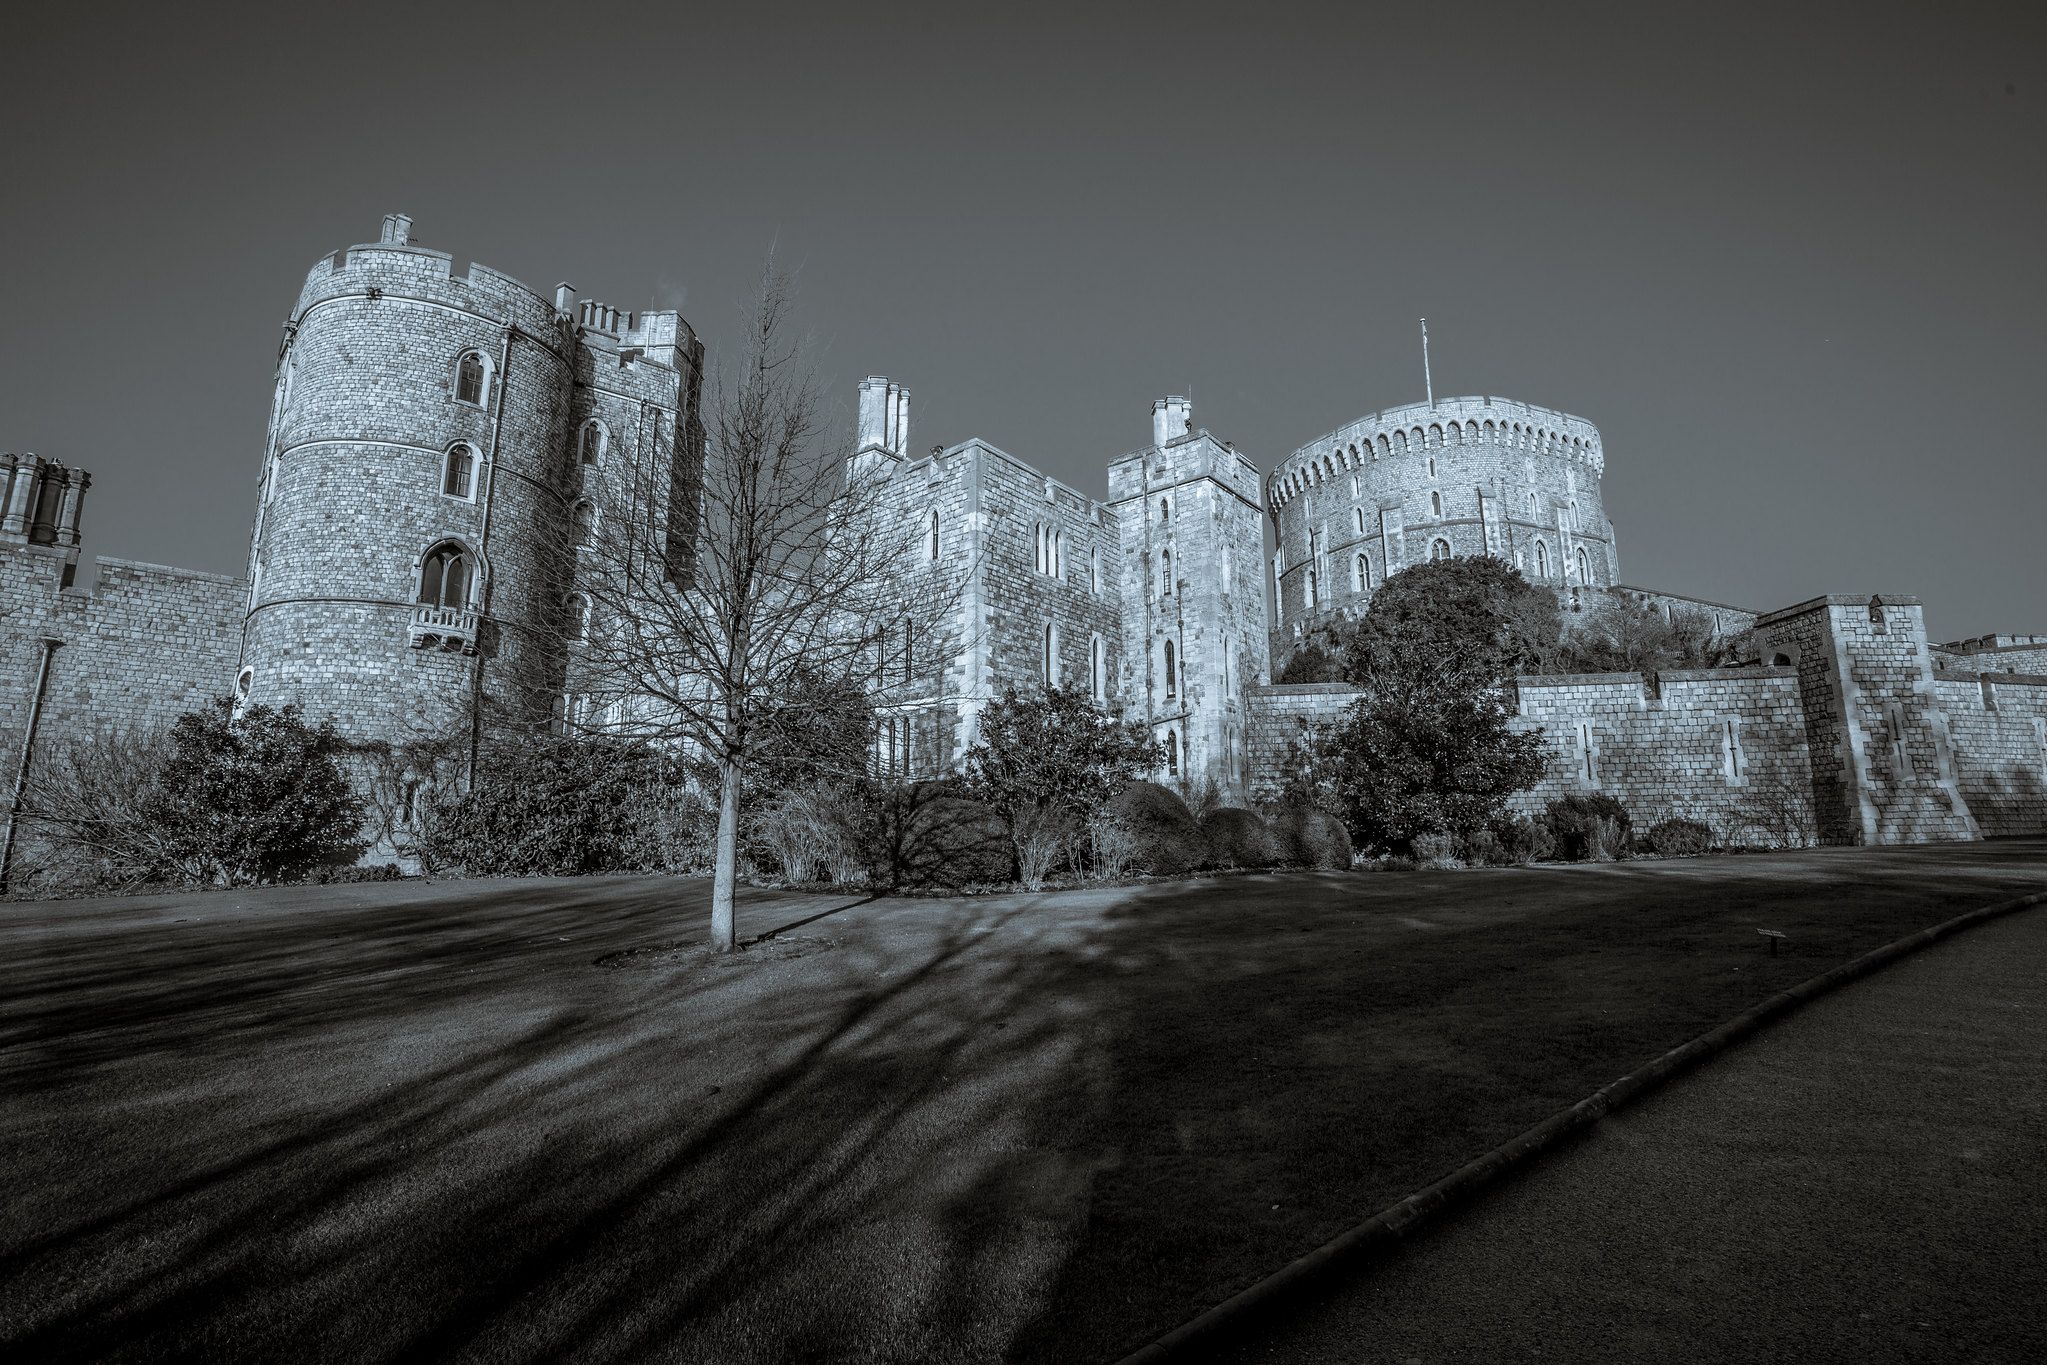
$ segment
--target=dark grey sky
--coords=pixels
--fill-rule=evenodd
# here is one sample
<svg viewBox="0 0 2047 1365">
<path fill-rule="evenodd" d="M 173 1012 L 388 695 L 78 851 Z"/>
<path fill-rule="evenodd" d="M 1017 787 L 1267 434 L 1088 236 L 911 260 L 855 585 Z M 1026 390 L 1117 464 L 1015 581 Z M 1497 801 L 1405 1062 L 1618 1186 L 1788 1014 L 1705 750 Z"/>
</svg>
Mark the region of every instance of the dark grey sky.
<svg viewBox="0 0 2047 1365">
<path fill-rule="evenodd" d="M 2047 32 L 2038 6 L 1549 7 L 1181 5 L 1116 8 L 561 4 L 437 6 L 214 7 L 36 6 L 0 44 L 7 319 L 0 377 L 0 443 L 92 469 L 86 528 L 94 552 L 240 572 L 279 328 L 312 261 L 404 210 L 426 243 L 546 287 L 563 278 L 620 307 L 681 306 L 716 352 L 770 241 L 795 265 L 835 393 L 876 372 L 911 386 L 916 447 L 980 435 L 1095 493 L 1106 457 L 1144 443 L 1153 396 L 1191 390 L 1198 420 L 1269 466 L 1299 444 L 1367 411 L 1422 396 L 1415 318 L 1429 316 L 1438 393 L 1499 393 L 1579 413 L 1602 428 L 1624 579 L 1766 609 L 1830 590 L 1921 594 L 1937 637 L 2046 628 L 2041 390 L 2047 338 Z"/>
</svg>

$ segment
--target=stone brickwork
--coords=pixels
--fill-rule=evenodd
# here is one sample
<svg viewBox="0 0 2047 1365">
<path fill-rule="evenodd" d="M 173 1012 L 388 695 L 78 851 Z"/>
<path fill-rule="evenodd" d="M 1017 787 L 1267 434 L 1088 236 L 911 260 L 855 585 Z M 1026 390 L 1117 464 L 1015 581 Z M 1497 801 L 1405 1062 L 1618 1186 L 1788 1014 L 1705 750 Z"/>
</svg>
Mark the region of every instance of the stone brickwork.
<svg viewBox="0 0 2047 1365">
<path fill-rule="evenodd" d="M 1263 802 L 1274 799 L 1284 778 L 1286 760 L 1297 744 L 1309 740 L 1314 732 L 1340 724 L 1361 691 L 1342 682 L 1307 684 L 1271 684 L 1251 689 L 1247 697 L 1249 758 L 1252 775 L 1249 792 L 1252 801 Z"/>
<path fill-rule="evenodd" d="M 90 589 L 65 585 L 74 555 L 0 545 L 0 666 L 9 682 L 0 692 L 0 751 L 7 755 L 10 792 L 46 640 L 55 640 L 38 726 L 38 748 L 103 731 L 131 731 L 164 725 L 181 713 L 229 693 L 235 674 L 247 584 L 232 578 L 110 558 L 96 559 L 98 582 Z"/>
<path fill-rule="evenodd" d="M 1942 671 L 1934 674 L 1934 696 L 1947 719 L 1961 793 L 1984 836 L 2037 834 L 2047 830 L 2047 676 L 1991 672 Z"/>
<path fill-rule="evenodd" d="M 1585 592 L 1613 584 L 1619 571 L 1613 532 L 1602 502 L 1603 447 L 1596 427 L 1582 419 L 1507 398 L 1466 397 L 1402 406 L 1368 416 L 1299 448 L 1274 470 L 1265 492 L 1276 531 L 1273 658 L 1280 663 L 1297 643 L 1321 624 L 1358 616 L 1388 575 L 1430 558 L 1493 554 L 1556 590 L 1567 611 L 1585 605 Z"/>
<path fill-rule="evenodd" d="M 1213 783 L 1231 799 L 1243 800 L 1251 778 L 1248 691 L 1266 682 L 1268 622 L 1261 549 L 1260 471 L 1231 446 L 1191 426 L 1191 407 L 1184 398 L 1170 397 L 1154 404 L 1154 445 L 1113 460 L 1107 471 L 1112 510 L 1123 532 L 1118 576 L 1125 657 L 1129 664 L 1123 694 L 1127 714 L 1146 720 L 1167 756 L 1165 777 Z"/>
<path fill-rule="evenodd" d="M 449 256 L 414 244 L 408 219 L 392 216 L 379 242 L 338 252 L 313 266 L 285 331 L 251 549 L 243 688 L 255 702 L 298 702 L 355 738 L 401 741 L 449 733 L 476 705 L 495 704 L 516 718 L 542 719 L 561 701 L 572 606 L 575 531 L 607 485 L 672 509 L 670 560 L 685 563 L 702 445 L 698 403 L 702 347 L 674 313 L 625 314 L 558 289 L 552 301 L 482 264 L 455 279 Z M 446 575 L 431 568 L 436 551 L 461 555 Z"/>
<path fill-rule="evenodd" d="M 1816 599 L 1760 617 L 1755 631 L 1767 662 L 1797 669 L 1821 835 L 1824 842 L 1864 844 L 1976 838 L 1979 833 L 1960 792 L 1946 717 L 1935 699 L 1932 665 L 1919 602 L 1915 598 L 1839 595 Z"/>
<path fill-rule="evenodd" d="M 2047 674 L 2047 635 L 1989 635 L 1981 637 L 1931 646 L 1937 667 L 1969 672 L 1984 671 L 2038 675 Z"/>
<path fill-rule="evenodd" d="M 1511 798 L 1510 810 L 1534 816 L 1559 795 L 1605 791 L 1621 801 L 1639 827 L 1675 816 L 1703 821 L 1728 843 L 1816 839 L 1797 673 L 1789 667 L 1534 677 L 1516 679 L 1517 707 L 1509 728 L 1542 731 L 1546 770 L 1538 785 Z"/>
</svg>

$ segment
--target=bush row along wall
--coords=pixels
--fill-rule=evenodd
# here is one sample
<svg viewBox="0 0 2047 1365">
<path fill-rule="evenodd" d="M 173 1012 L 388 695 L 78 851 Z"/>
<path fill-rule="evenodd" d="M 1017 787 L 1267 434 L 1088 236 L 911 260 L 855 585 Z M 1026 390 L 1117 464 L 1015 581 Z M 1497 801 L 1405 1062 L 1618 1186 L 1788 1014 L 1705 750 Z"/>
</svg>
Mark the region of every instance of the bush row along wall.
<svg viewBox="0 0 2047 1365">
<path fill-rule="evenodd" d="M 37 738 L 38 753 L 61 740 L 105 731 L 152 728 L 231 690 L 237 663 L 246 583 L 233 578 L 116 559 L 98 559 L 98 585 L 91 591 L 60 588 L 65 557 L 33 549 L 0 548 L 0 663 L 8 682 L 0 692 L 0 735 L 10 792 L 34 693 L 44 638 L 61 641 L 52 654 Z"/>
<path fill-rule="evenodd" d="M 1963 797 L 1985 836 L 2032 834 L 2047 830 L 2047 676 L 1943 671 L 1935 673 L 1934 691 L 1938 703 L 1946 712 Z"/>
</svg>

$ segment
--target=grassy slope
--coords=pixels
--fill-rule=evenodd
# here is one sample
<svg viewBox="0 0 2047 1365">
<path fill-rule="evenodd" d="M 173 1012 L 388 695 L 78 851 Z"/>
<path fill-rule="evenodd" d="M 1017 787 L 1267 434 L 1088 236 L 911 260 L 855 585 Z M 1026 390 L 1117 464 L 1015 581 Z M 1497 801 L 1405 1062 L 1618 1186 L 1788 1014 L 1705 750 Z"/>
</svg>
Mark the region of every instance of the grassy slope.
<svg viewBox="0 0 2047 1365">
<path fill-rule="evenodd" d="M 1022 1359 L 1110 1359 L 1624 1071 L 1786 984 L 1959 909 L 2047 883 L 2047 845 L 2039 842 L 1522 871 L 1261 877 L 1062 896 L 867 903 L 801 929 L 833 950 L 737 967 L 651 961 L 604 971 L 592 959 L 695 929 L 702 889 L 655 881 L 371 887 L 12 910 L 0 931 L 0 1160 L 15 1182 L 0 1217 L 0 1354 L 117 1359 Z M 838 902 L 767 896 L 746 912 L 753 933 Z M 1756 926 L 1792 935 L 1773 962 Z"/>
</svg>

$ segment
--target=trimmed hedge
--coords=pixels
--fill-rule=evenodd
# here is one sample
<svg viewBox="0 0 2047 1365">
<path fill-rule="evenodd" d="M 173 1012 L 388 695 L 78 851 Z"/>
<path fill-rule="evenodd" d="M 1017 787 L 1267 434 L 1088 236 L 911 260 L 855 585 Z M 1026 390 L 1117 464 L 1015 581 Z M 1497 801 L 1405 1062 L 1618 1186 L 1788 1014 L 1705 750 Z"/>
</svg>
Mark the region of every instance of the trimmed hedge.
<svg viewBox="0 0 2047 1365">
<path fill-rule="evenodd" d="M 1281 860 L 1281 845 L 1267 822 L 1254 812 L 1237 808 L 1220 807 L 1210 811 L 1199 823 L 1207 845 L 1209 865 L 1219 867 L 1264 868 L 1273 866 Z"/>
<path fill-rule="evenodd" d="M 1712 848 L 1714 839 L 1712 828 L 1701 822 L 1681 817 L 1670 817 L 1651 827 L 1646 836 L 1650 848 L 1661 857 L 1688 856 L 1706 853 Z"/>
<path fill-rule="evenodd" d="M 1600 820 L 1610 821 L 1615 828 L 1615 851 L 1624 851 L 1630 844 L 1631 820 L 1626 810 L 1617 799 L 1604 792 L 1572 794 L 1552 800 L 1546 807 L 1545 819 L 1554 838 L 1556 855 L 1566 860 L 1580 861 L 1597 855 L 1596 834 Z"/>
<path fill-rule="evenodd" d="M 1314 806 L 1282 806 L 1272 813 L 1270 825 L 1279 844 L 1282 862 L 1312 868 L 1337 870 L 1348 869 L 1352 864 L 1353 850 L 1349 833 L 1341 819 Z"/>
<path fill-rule="evenodd" d="M 1109 805 L 1112 812 L 1125 823 L 1138 844 L 1134 864 L 1156 875 L 1180 875 L 1197 870 L 1208 861 L 1208 847 L 1201 826 L 1180 796 L 1164 786 L 1138 779 L 1128 784 Z"/>
</svg>

